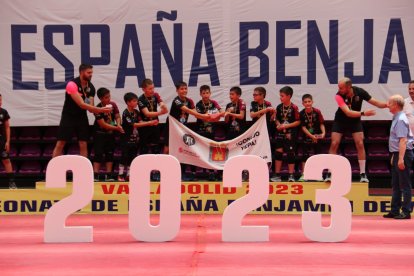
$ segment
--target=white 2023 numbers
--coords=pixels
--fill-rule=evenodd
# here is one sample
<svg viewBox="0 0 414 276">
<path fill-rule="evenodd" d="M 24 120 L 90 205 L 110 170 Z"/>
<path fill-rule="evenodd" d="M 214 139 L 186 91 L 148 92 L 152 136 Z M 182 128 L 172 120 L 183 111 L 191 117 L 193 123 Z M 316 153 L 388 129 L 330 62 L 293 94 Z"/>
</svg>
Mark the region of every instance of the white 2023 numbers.
<svg viewBox="0 0 414 276">
<path fill-rule="evenodd" d="M 181 214 L 180 208 L 181 202 L 181 175 L 180 164 L 175 157 L 168 155 L 142 155 L 135 158 L 131 165 L 129 200 L 129 229 L 134 238 L 141 241 L 156 242 L 173 240 L 179 231 Z M 89 160 L 81 156 L 68 155 L 54 158 L 49 162 L 46 173 L 46 188 L 62 188 L 66 186 L 66 171 L 73 171 L 73 193 L 52 206 L 46 214 L 44 225 L 44 241 L 49 243 L 56 242 L 93 242 L 92 226 L 65 227 L 65 221 L 69 215 L 86 206 L 93 198 L 94 187 L 92 166 Z M 332 174 L 332 181 L 329 189 L 321 190 L 316 190 L 316 203 L 331 205 L 331 227 L 321 227 L 321 212 L 303 212 L 302 221 L 302 227 L 306 237 L 313 241 L 330 242 L 337 242 L 345 240 L 351 232 L 351 209 L 350 202 L 343 196 L 349 192 L 351 185 L 351 169 L 348 160 L 340 156 L 323 154 L 312 156 L 305 165 L 304 175 L 306 179 L 320 179 L 323 169 L 329 168 Z M 231 158 L 226 162 L 223 175 L 223 187 L 241 187 L 241 173 L 244 169 L 249 171 L 249 194 L 231 203 L 224 211 L 222 221 L 222 240 L 234 242 L 256 242 L 269 240 L 269 231 L 268 226 L 241 226 L 242 219 L 249 212 L 261 206 L 267 199 L 269 194 L 268 167 L 264 160 L 256 156 L 245 155 Z M 161 193 L 160 198 L 161 204 L 159 225 L 155 226 L 150 224 L 150 184 L 149 179 L 151 170 L 158 170 L 161 174 Z"/>
</svg>

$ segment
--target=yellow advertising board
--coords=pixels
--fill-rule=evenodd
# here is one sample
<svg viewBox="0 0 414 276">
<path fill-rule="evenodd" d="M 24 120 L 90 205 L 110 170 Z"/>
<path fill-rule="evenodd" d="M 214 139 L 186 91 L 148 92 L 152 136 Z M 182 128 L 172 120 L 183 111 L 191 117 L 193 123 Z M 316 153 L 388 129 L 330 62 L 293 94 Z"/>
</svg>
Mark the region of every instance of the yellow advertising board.
<svg viewBox="0 0 414 276">
<path fill-rule="evenodd" d="M 319 182 L 287 182 L 285 183 L 269 183 L 269 196 L 266 202 L 255 210 L 252 210 L 251 214 L 300 214 L 304 211 L 319 211 L 323 213 L 329 213 L 331 207 L 325 204 L 316 204 L 315 199 L 315 190 L 320 189 L 328 189 L 330 184 Z M 248 193 L 248 186 L 245 182 L 241 188 L 224 188 L 220 182 L 189 182 L 181 184 L 181 208 L 182 214 L 221 214 L 229 204 Z M 46 188 L 44 182 L 37 182 L 36 189 L 0 190 L 0 215 L 33 214 L 44 214 L 55 203 L 71 194 L 72 188 L 71 183 L 67 183 L 66 188 Z M 78 213 L 95 214 L 128 214 L 129 185 L 124 182 L 96 182 L 93 199 L 90 204 L 81 209 Z M 369 196 L 368 183 L 352 183 L 352 190 L 345 196 L 350 200 L 354 215 L 378 215 L 390 211 L 390 196 Z M 160 183 L 151 183 L 151 200 L 148 207 L 154 215 L 160 212 Z"/>
</svg>

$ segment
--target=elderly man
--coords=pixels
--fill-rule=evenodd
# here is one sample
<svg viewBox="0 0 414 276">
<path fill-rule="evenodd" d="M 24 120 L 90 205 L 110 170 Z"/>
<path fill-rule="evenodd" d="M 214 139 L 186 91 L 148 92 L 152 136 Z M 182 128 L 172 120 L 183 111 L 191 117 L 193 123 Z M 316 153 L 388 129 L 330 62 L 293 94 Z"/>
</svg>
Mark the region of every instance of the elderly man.
<svg viewBox="0 0 414 276">
<path fill-rule="evenodd" d="M 410 170 L 413 159 L 413 135 L 410 129 L 407 117 L 403 111 L 404 103 L 403 97 L 399 95 L 394 95 L 389 98 L 388 105 L 389 111 L 393 114 L 393 118 L 390 130 L 389 143 L 389 150 L 391 154 L 392 176 L 392 188 L 393 190 L 391 204 L 391 211 L 383 216 L 384 218 L 405 219 L 410 219 L 412 194 L 411 191 L 411 185 Z"/>
<path fill-rule="evenodd" d="M 360 182 L 369 182 L 365 172 L 366 162 L 366 156 L 364 146 L 364 135 L 361 120 L 361 116 L 371 116 L 375 115 L 375 110 L 368 110 L 362 111 L 362 104 L 364 100 L 373 105 L 379 108 L 387 108 L 387 103 L 375 99 L 366 91 L 360 87 L 352 86 L 352 81 L 348 78 L 345 77 L 338 81 L 338 91 L 335 97 L 338 107 L 334 119 L 334 123 L 332 128 L 331 143 L 329 151 L 329 154 L 336 154 L 343 135 L 350 132 L 354 140 L 358 155 L 358 159 L 360 170 Z M 328 173 L 324 181 L 326 182 L 330 182 L 332 174 Z"/>
<path fill-rule="evenodd" d="M 408 91 L 409 97 L 405 98 L 404 103 L 405 101 L 403 110 L 404 111 L 409 121 L 410 128 L 413 134 L 414 132 L 414 80 L 411 80 L 408 85 Z"/>
</svg>

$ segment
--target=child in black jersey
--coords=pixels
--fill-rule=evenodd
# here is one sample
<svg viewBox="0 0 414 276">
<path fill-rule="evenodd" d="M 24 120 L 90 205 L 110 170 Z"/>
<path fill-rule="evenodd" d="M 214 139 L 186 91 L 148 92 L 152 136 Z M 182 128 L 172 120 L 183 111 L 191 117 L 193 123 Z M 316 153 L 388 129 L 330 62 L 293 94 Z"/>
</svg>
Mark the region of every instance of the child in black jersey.
<svg viewBox="0 0 414 276">
<path fill-rule="evenodd" d="M 300 177 L 299 181 L 304 181 L 303 171 L 304 165 L 308 158 L 313 155 L 321 153 L 320 144 L 320 140 L 325 137 L 325 132 L 324 119 L 321 111 L 313 106 L 313 98 L 311 94 L 306 94 L 302 96 L 302 102 L 304 109 L 300 113 L 301 128 L 304 134 L 305 134 L 302 146 L 303 146 L 302 176 Z"/>
<path fill-rule="evenodd" d="M 201 114 L 195 110 L 195 106 L 193 100 L 187 97 L 188 89 L 187 83 L 181 81 L 175 84 L 176 87 L 177 97 L 174 98 L 170 109 L 170 115 L 181 123 L 186 125 L 190 114 L 196 117 L 197 119 L 208 120 L 211 118 L 210 114 Z M 165 144 L 164 153 L 168 155 L 169 149 L 168 147 L 169 143 L 169 125 L 167 119 L 167 123 L 165 133 Z M 182 166 L 182 174 L 183 180 L 194 180 L 195 174 L 193 166 L 191 172 L 187 176 L 185 173 L 184 166 Z"/>
<path fill-rule="evenodd" d="M 297 106 L 290 101 L 293 94 L 293 89 L 288 86 L 280 88 L 280 96 L 281 104 L 278 105 L 276 109 L 276 142 L 275 146 L 276 150 L 275 155 L 275 176 L 271 178 L 271 181 L 276 182 L 280 182 L 281 178 L 280 174 L 282 163 L 283 152 L 287 152 L 287 158 L 289 175 L 288 182 L 295 182 L 294 174 L 295 158 L 296 147 L 297 129 L 300 124 L 299 114 L 299 110 Z"/>
<path fill-rule="evenodd" d="M 231 102 L 226 105 L 225 121 L 227 124 L 227 131 L 226 140 L 230 140 L 235 138 L 242 134 L 245 130 L 246 120 L 246 105 L 244 101 L 240 98 L 242 93 L 241 88 L 236 86 L 231 88 L 229 93 L 229 97 Z"/>
<path fill-rule="evenodd" d="M 121 120 L 117 104 L 111 100 L 110 91 L 106 88 L 102 87 L 97 90 L 97 95 L 101 102 L 96 107 L 108 107 L 112 108 L 112 112 L 108 113 L 95 113 L 94 134 L 94 158 L 93 167 L 96 181 L 102 178 L 109 181 L 114 180 L 112 174 L 113 162 L 113 158 L 115 146 L 115 132 L 123 133 L 124 132 L 121 125 Z M 106 173 L 105 177 L 100 177 L 99 173 L 101 162 L 105 162 L 106 168 Z"/>
<path fill-rule="evenodd" d="M 202 85 L 200 88 L 200 93 L 201 99 L 196 105 L 196 111 L 201 114 L 220 114 L 221 116 L 216 119 L 218 121 L 222 115 L 223 117 L 225 112 L 215 100 L 210 99 L 211 93 L 210 87 L 207 85 Z M 207 120 L 197 119 L 197 123 L 198 133 L 203 136 L 212 140 L 214 140 L 215 130 L 215 123 L 211 120 Z M 208 180 L 212 181 L 216 180 L 217 173 L 212 170 L 208 171 Z"/>
<path fill-rule="evenodd" d="M 159 120 L 142 121 L 140 112 L 136 109 L 138 104 L 138 96 L 131 92 L 129 92 L 124 95 L 124 100 L 127 106 L 122 115 L 122 127 L 124 132 L 121 136 L 120 142 L 122 151 L 122 156 L 121 161 L 119 166 L 118 181 L 124 181 L 129 174 L 128 166 L 130 165 L 133 159 L 137 156 L 138 152 L 138 148 L 140 137 L 137 128 L 148 126 L 157 125 Z"/>
<path fill-rule="evenodd" d="M 138 105 L 143 121 L 159 120 L 158 116 L 168 113 L 168 109 L 166 105 L 163 101 L 158 93 L 154 91 L 154 84 L 152 80 L 148 79 L 144 79 L 141 84 L 142 89 L 143 93 L 138 99 Z M 140 137 L 140 154 L 146 154 L 150 152 L 153 154 L 160 154 L 160 130 L 159 125 L 154 125 L 143 127 L 139 129 Z M 160 181 L 160 175 L 158 171 L 154 171 L 151 175 L 151 179 L 154 181 Z M 157 109 L 160 107 L 160 110 Z"/>
</svg>

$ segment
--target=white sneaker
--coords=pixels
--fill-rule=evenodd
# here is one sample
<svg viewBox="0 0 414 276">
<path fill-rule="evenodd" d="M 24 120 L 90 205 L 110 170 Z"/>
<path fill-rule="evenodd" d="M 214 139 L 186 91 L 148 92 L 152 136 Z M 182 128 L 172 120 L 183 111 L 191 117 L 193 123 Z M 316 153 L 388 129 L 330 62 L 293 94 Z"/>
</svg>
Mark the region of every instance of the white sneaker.
<svg viewBox="0 0 414 276">
<path fill-rule="evenodd" d="M 18 189 L 17 188 L 16 184 L 12 179 L 9 183 L 9 189 L 14 190 Z"/>
<path fill-rule="evenodd" d="M 369 183 L 369 179 L 367 177 L 366 173 L 361 173 L 360 176 L 360 182 Z"/>
<path fill-rule="evenodd" d="M 271 183 L 272 182 L 281 182 L 282 181 L 280 176 L 278 175 L 276 175 L 270 178 Z"/>
<path fill-rule="evenodd" d="M 328 172 L 325 177 L 324 182 L 331 182 L 331 174 L 332 173 Z"/>
<path fill-rule="evenodd" d="M 288 182 L 295 182 L 295 179 L 293 174 L 290 174 L 288 180 Z"/>
</svg>

